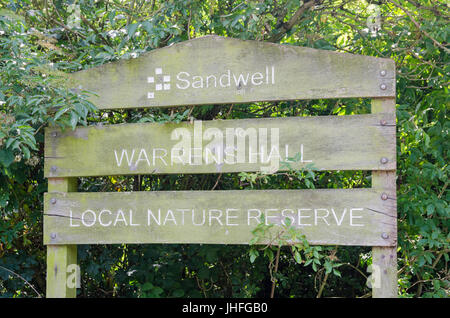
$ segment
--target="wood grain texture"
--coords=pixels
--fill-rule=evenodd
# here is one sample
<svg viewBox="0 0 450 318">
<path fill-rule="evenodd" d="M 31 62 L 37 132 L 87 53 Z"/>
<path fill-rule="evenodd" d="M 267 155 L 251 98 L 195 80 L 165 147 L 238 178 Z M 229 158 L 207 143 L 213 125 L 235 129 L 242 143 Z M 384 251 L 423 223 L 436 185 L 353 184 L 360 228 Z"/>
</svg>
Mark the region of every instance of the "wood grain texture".
<svg viewBox="0 0 450 318">
<path fill-rule="evenodd" d="M 252 171 L 259 171 L 270 166 L 271 161 L 267 162 L 273 146 L 277 145 L 277 150 L 272 157 L 286 161 L 286 151 L 289 158 L 301 153 L 304 162 L 291 163 L 290 168 L 301 168 L 311 163 L 317 170 L 384 170 L 395 169 L 396 163 L 395 134 L 395 122 L 392 114 L 382 114 L 371 115 L 299 117 L 208 121 L 194 123 L 184 122 L 178 124 L 170 123 L 162 124 L 154 123 L 80 127 L 74 131 L 68 130 L 64 132 L 50 129 L 46 129 L 45 150 L 45 177 L 155 174 L 190 173 L 210 173 Z M 190 136 L 191 163 L 182 164 L 172 156 L 174 147 L 182 140 L 174 135 L 174 131 L 184 129 Z M 221 146 L 214 151 L 222 153 L 222 160 L 206 159 L 206 149 L 212 144 Z M 230 128 L 234 131 L 254 132 L 253 145 L 248 137 L 226 136 Z M 204 155 L 201 164 L 196 164 L 194 157 L 196 145 L 193 137 L 198 139 Z M 233 151 L 226 151 L 236 155 L 228 161 L 225 151 L 229 140 L 233 140 Z M 252 146 L 252 153 L 265 153 L 263 157 L 256 155 L 252 157 L 254 162 L 250 162 L 249 150 Z M 241 150 L 245 155 L 244 161 L 238 162 L 237 155 Z M 223 139 L 207 138 L 218 131 Z M 267 141 L 264 151 L 260 151 L 260 141 Z M 201 125 L 200 140 L 196 136 L 199 125 Z M 274 139 L 273 128 L 278 132 L 278 138 Z M 281 171 L 289 168 L 278 164 Z M 388 163 L 382 163 L 381 158 L 386 158 Z M 238 140 L 244 140 L 245 144 L 240 144 Z M 259 131 L 266 131 L 266 137 Z"/>
<path fill-rule="evenodd" d="M 68 266 L 77 263 L 77 249 L 76 245 L 47 245 L 47 268 L 46 291 L 46 298 L 76 298 L 76 288 L 72 288 L 67 284 L 68 276 Z M 77 182 L 76 178 L 50 178 L 48 182 L 48 187 L 49 193 L 62 193 L 77 191 Z"/>
<path fill-rule="evenodd" d="M 251 231 L 258 225 L 260 215 L 265 214 L 268 223 L 278 224 L 272 228 L 274 237 L 282 227 L 280 223 L 289 218 L 310 243 L 325 245 L 388 246 L 395 245 L 395 218 L 391 214 L 391 203 L 381 199 L 382 190 L 364 189 L 322 189 L 316 190 L 189 191 L 138 192 L 116 193 L 46 193 L 45 200 L 44 244 L 105 244 L 128 243 L 200 243 L 223 244 L 248 244 L 252 237 Z M 383 238 L 383 233 L 389 235 L 389 239 Z"/>
<path fill-rule="evenodd" d="M 256 41 L 247 41 L 216 36 L 206 36 L 148 52 L 135 59 L 123 60 L 70 74 L 69 86 L 94 92 L 99 96 L 90 99 L 101 109 L 106 109 L 230 103 L 244 103 L 256 101 L 271 101 L 305 99 L 363 97 L 384 97 L 395 95 L 394 70 L 394 62 L 389 59 L 350 54 Z"/>
</svg>

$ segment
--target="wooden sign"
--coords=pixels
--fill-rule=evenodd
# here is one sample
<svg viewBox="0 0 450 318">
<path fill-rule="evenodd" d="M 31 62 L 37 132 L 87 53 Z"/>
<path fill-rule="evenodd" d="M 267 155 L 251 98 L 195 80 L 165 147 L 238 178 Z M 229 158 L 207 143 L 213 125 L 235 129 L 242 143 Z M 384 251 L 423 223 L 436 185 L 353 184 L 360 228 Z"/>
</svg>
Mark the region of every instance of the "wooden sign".
<svg viewBox="0 0 450 318">
<path fill-rule="evenodd" d="M 263 215 L 266 225 L 273 224 L 272 239 L 289 222 L 303 234 L 310 243 L 326 245 L 393 246 L 396 242 L 396 223 L 395 202 L 391 199 L 384 199 L 383 194 L 392 198 L 394 194 L 372 189 L 324 189 L 320 190 L 257 190 L 201 191 L 170 191 L 154 192 L 46 194 L 45 203 L 44 244 L 109 244 L 132 243 L 199 243 L 222 244 L 248 244 L 252 237 L 252 230 L 260 223 Z M 270 243 L 271 237 L 267 237 L 261 244 Z"/>
<path fill-rule="evenodd" d="M 373 287 L 373 297 L 396 297 L 396 270 L 397 218 L 395 171 L 396 165 L 395 94 L 395 66 L 393 60 L 289 46 L 211 36 L 207 36 L 146 53 L 135 59 L 123 60 L 71 74 L 67 85 L 76 90 L 90 90 L 98 95 L 91 100 L 101 109 L 174 106 L 307 99 L 342 98 L 372 98 L 372 114 L 358 115 L 199 121 L 160 124 L 154 123 L 80 127 L 73 131 L 48 128 L 45 134 L 45 175 L 49 180 L 49 190 L 44 199 L 44 242 L 48 247 L 47 297 L 74 297 L 75 289 L 66 285 L 67 265 L 76 261 L 76 244 L 173 243 L 247 244 L 253 239 L 252 231 L 262 222 L 273 227 L 262 243 L 267 244 L 290 223 L 312 244 L 372 246 L 372 265 L 382 276 L 378 287 Z M 88 176 L 262 171 L 267 173 L 310 167 L 320 170 L 372 170 L 372 189 L 358 189 L 181 191 L 162 191 L 98 193 L 76 193 L 76 178 Z"/>
<path fill-rule="evenodd" d="M 387 113 L 349 116 L 332 116 L 203 121 L 161 124 L 155 123 L 98 126 L 62 131 L 49 129 L 46 131 L 45 152 L 45 176 L 52 177 L 184 173 L 210 173 L 252 171 L 269 171 L 286 170 L 286 167 L 301 168 L 309 164 L 320 170 L 387 170 L 394 169 L 396 165 L 395 132 L 395 121 L 393 115 Z"/>
<path fill-rule="evenodd" d="M 246 41 L 216 36 L 206 36 L 143 54 L 137 59 L 123 60 L 71 74 L 71 87 L 95 92 L 98 96 L 91 99 L 101 109 L 125 108 L 233 103 L 244 103 L 256 101 L 270 101 L 304 99 L 363 97 L 395 97 L 395 66 L 392 60 L 285 45 L 278 45 L 255 41 Z"/>
</svg>

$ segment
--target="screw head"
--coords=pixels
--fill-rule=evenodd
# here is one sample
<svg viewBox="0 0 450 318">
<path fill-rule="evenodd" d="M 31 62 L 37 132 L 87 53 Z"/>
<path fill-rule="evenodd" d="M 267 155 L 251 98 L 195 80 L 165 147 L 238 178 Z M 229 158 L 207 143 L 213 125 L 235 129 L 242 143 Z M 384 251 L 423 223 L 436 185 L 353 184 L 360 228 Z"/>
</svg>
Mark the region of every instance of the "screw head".
<svg viewBox="0 0 450 318">
<path fill-rule="evenodd" d="M 56 198 L 51 198 L 50 201 L 51 204 L 56 204 L 57 201 Z"/>
<path fill-rule="evenodd" d="M 382 193 L 381 198 L 383 200 L 387 200 L 388 199 L 388 195 L 386 193 Z"/>
<path fill-rule="evenodd" d="M 386 90 L 387 86 L 385 84 L 381 84 L 380 86 L 381 90 Z"/>
<path fill-rule="evenodd" d="M 51 239 L 55 239 L 56 237 L 56 233 L 51 233 L 50 236 Z"/>
<path fill-rule="evenodd" d="M 384 232 L 381 234 L 381 237 L 384 239 L 388 239 L 389 238 L 389 234 Z"/>
<path fill-rule="evenodd" d="M 383 119 L 384 120 L 380 120 L 380 124 L 381 126 L 385 126 L 387 123 L 387 121 Z"/>
<path fill-rule="evenodd" d="M 385 157 L 382 157 L 380 160 L 380 161 L 382 164 L 386 164 L 388 161 L 389 160 Z"/>
<path fill-rule="evenodd" d="M 387 71 L 384 70 L 380 71 L 380 75 L 383 76 L 387 75 L 386 74 L 386 72 Z"/>
</svg>

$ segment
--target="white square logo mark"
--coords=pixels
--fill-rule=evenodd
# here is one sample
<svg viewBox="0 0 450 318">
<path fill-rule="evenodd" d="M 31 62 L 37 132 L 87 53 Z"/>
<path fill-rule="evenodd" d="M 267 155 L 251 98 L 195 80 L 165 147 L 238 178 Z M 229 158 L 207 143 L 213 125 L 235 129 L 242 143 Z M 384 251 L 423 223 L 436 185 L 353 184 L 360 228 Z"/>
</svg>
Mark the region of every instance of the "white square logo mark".
<svg viewBox="0 0 450 318">
<path fill-rule="evenodd" d="M 171 80 L 171 76 L 169 75 L 163 75 L 163 71 L 161 67 L 158 67 L 154 69 L 154 75 L 156 76 L 148 76 L 147 79 L 147 83 L 150 84 L 154 84 L 154 91 L 170 90 L 171 86 L 170 82 Z M 147 93 L 147 98 L 150 99 L 154 99 L 155 97 L 155 92 L 153 91 Z"/>
</svg>

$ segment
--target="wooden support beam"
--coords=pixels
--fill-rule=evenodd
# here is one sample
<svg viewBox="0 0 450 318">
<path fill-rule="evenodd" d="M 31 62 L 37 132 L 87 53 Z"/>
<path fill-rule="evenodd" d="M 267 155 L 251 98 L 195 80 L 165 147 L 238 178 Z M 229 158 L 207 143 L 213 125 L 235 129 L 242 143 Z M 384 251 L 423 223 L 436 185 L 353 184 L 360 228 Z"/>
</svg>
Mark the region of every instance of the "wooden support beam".
<svg viewBox="0 0 450 318">
<path fill-rule="evenodd" d="M 68 284 L 70 277 L 69 266 L 77 263 L 77 245 L 47 245 L 47 274 L 46 297 L 49 298 L 76 298 L 76 284 Z M 77 178 L 48 178 L 48 191 L 51 193 L 60 193 L 75 192 L 77 189 Z M 52 232 L 47 235 L 54 235 Z"/>
<path fill-rule="evenodd" d="M 374 281 L 372 285 L 372 297 L 377 298 L 394 298 L 398 296 L 397 267 L 397 245 L 389 247 L 373 247 L 372 252 L 372 274 Z M 390 171 L 372 171 L 372 188 L 377 189 L 384 189 L 386 194 L 385 201 L 390 202 L 391 209 L 396 213 L 397 206 L 396 189 L 396 170 Z M 372 100 L 372 113 L 390 113 L 395 116 L 395 98 L 381 98 Z M 397 231 L 395 225 L 395 233 Z M 395 241 L 398 240 L 396 236 Z"/>
</svg>

